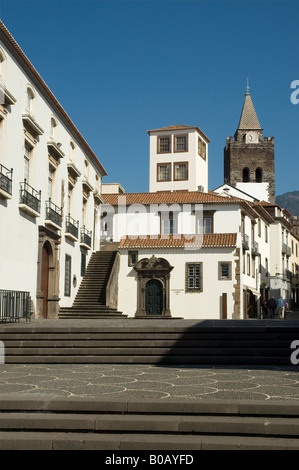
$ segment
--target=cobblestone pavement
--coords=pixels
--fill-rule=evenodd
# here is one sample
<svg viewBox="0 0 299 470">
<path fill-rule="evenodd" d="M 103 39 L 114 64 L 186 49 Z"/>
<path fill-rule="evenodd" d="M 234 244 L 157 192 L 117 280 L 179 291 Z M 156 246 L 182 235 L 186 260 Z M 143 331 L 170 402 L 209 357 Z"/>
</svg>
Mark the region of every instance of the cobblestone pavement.
<svg viewBox="0 0 299 470">
<path fill-rule="evenodd" d="M 126 399 L 135 398 L 143 399 L 187 398 L 208 399 L 281 400 L 299 400 L 299 366 L 258 368 L 232 367 L 186 367 L 138 365 L 27 365 L 1 364 L 0 369 L 0 398 L 16 397 L 33 398 L 76 397 Z"/>
<path fill-rule="evenodd" d="M 238 367 L 162 366 L 147 365 L 77 364 L 44 365 L 40 364 L 0 364 L 0 398 L 17 397 L 31 398 L 76 397 L 127 399 L 133 398 L 148 399 L 182 398 L 244 400 L 299 400 L 299 365 L 293 365 L 281 367 Z M 22 325 L 31 330 L 33 326 L 42 328 L 46 326 L 55 328 L 70 326 L 70 320 L 48 321 L 26 323 Z M 222 321 L 190 321 L 173 319 L 173 326 L 187 325 L 191 326 L 204 324 L 223 325 Z M 255 325 L 263 327 L 269 325 L 281 326 L 286 320 L 266 320 L 245 321 L 248 326 Z M 124 328 L 144 326 L 144 320 L 128 320 L 115 320 L 115 324 Z M 287 323 L 298 327 L 299 311 L 288 313 Z M 90 321 L 72 321 L 72 327 L 80 326 L 86 327 L 90 326 Z M 240 320 L 227 322 L 227 327 L 234 327 L 240 325 Z M 102 320 L 98 326 L 115 326 L 111 320 L 106 322 Z M 7 331 L 18 327 L 18 324 L 9 324 L 5 327 Z M 163 327 L 164 323 L 153 320 L 152 325 Z"/>
</svg>

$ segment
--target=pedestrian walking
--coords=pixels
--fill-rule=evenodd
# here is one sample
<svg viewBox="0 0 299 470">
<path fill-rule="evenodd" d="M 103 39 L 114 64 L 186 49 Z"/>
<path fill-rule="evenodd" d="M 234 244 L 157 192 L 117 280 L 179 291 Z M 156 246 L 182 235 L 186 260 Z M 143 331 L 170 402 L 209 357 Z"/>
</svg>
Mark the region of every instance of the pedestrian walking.
<svg viewBox="0 0 299 470">
<path fill-rule="evenodd" d="M 278 311 L 279 318 L 284 319 L 285 317 L 286 304 L 286 300 L 281 296 L 280 296 L 277 303 Z"/>
<path fill-rule="evenodd" d="M 268 305 L 270 313 L 271 318 L 273 319 L 274 317 L 277 306 L 276 300 L 275 299 L 273 295 L 269 300 L 268 303 Z"/>
</svg>

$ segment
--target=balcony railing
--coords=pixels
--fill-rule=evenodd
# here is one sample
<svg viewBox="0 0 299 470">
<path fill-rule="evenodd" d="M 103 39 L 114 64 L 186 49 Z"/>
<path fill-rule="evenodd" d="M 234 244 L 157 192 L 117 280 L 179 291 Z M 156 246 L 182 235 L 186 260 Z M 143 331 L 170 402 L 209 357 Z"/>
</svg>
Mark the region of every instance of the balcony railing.
<svg viewBox="0 0 299 470">
<path fill-rule="evenodd" d="M 6 166 L 0 165 L 0 190 L 1 190 L 10 195 L 12 195 L 12 177 L 13 169 L 10 170 L 5 167 Z"/>
<path fill-rule="evenodd" d="M 90 248 L 91 246 L 91 242 L 92 232 L 87 230 L 84 225 L 84 227 L 81 228 L 80 235 L 80 243 Z"/>
<path fill-rule="evenodd" d="M 70 237 L 68 238 L 70 238 L 78 240 L 79 225 L 79 221 L 75 221 L 69 214 L 65 219 L 66 220 L 65 235 Z"/>
<path fill-rule="evenodd" d="M 46 221 L 49 221 L 60 227 L 62 226 L 62 209 L 57 206 L 49 199 L 46 203 Z"/>
<path fill-rule="evenodd" d="M 16 321 L 24 317 L 26 320 L 30 320 L 30 314 L 31 298 L 29 292 L 18 291 L 4 290 L 0 290 L 0 321 Z"/>
<path fill-rule="evenodd" d="M 41 197 L 41 191 L 36 190 L 28 184 L 25 179 L 25 181 L 21 183 L 20 184 L 20 204 L 22 204 L 26 206 L 34 211 L 39 214 L 40 213 Z"/>
<path fill-rule="evenodd" d="M 243 233 L 242 236 L 242 245 L 244 250 L 249 250 L 249 236 Z"/>
</svg>

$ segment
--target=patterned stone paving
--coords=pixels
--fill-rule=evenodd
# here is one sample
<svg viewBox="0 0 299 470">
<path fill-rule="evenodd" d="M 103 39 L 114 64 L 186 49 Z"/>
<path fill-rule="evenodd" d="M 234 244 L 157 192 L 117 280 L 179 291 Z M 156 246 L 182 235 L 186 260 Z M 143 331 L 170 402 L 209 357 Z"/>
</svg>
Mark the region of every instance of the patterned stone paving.
<svg viewBox="0 0 299 470">
<path fill-rule="evenodd" d="M 258 368 L 250 369 L 243 367 L 187 367 L 140 365 L 66 365 L 27 365 L 1 364 L 0 369 L 0 398 L 17 397 L 31 398 L 38 397 L 74 397 L 128 399 L 132 398 L 145 399 L 183 398 L 214 399 L 275 400 L 279 399 L 292 400 L 299 400 L 299 366 Z"/>
</svg>

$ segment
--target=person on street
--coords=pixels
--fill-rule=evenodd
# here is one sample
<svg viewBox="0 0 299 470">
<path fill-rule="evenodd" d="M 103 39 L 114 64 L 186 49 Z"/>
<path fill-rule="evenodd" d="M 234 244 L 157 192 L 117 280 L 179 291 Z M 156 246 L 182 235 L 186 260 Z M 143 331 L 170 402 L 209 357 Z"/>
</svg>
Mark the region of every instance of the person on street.
<svg viewBox="0 0 299 470">
<path fill-rule="evenodd" d="M 271 318 L 273 319 L 274 317 L 277 306 L 277 304 L 275 299 L 273 296 L 269 299 L 268 304 L 268 305 L 270 313 Z"/>
<path fill-rule="evenodd" d="M 281 296 L 280 296 L 277 303 L 278 311 L 279 318 L 284 319 L 285 317 L 286 304 L 286 300 Z"/>
</svg>

